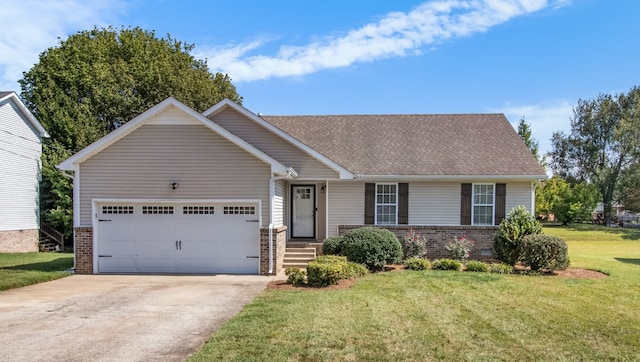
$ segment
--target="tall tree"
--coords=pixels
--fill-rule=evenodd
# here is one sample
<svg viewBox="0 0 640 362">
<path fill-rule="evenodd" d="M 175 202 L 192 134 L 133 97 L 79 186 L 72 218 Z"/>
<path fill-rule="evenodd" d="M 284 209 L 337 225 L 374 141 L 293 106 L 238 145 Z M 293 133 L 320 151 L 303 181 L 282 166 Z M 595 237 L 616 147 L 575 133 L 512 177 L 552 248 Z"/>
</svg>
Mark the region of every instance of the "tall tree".
<svg viewBox="0 0 640 362">
<path fill-rule="evenodd" d="M 553 134 L 552 141 L 553 150 L 550 155 L 552 159 L 552 169 L 561 175 L 587 181 L 597 187 L 601 194 L 604 207 L 604 220 L 607 225 L 611 219 L 612 205 L 615 194 L 619 187 L 622 174 L 640 161 L 640 88 L 634 87 L 627 93 L 612 95 L 601 95 L 595 100 L 579 100 L 571 120 L 571 133 L 567 135 L 557 132 Z"/>
<path fill-rule="evenodd" d="M 71 180 L 54 168 L 56 164 L 168 97 L 172 96 L 200 112 L 224 98 L 240 103 L 242 99 L 227 75 L 209 72 L 206 61 L 195 59 L 190 53 L 195 46 L 175 40 L 169 35 L 165 38 L 158 38 L 153 31 L 147 31 L 137 27 L 116 29 L 109 27 L 79 32 L 40 54 L 39 62 L 26 72 L 21 82 L 21 96 L 25 104 L 47 130 L 52 137 L 45 141 L 43 153 L 43 181 L 41 187 L 41 205 L 44 219 L 58 229 L 64 230 L 67 237 L 71 234 L 72 224 Z"/>
<path fill-rule="evenodd" d="M 524 117 L 522 117 L 519 122 L 517 129 L 517 133 L 524 142 L 536 159 L 540 161 L 541 159 L 539 155 L 539 142 L 532 137 L 532 131 L 530 125 L 526 122 Z"/>
</svg>

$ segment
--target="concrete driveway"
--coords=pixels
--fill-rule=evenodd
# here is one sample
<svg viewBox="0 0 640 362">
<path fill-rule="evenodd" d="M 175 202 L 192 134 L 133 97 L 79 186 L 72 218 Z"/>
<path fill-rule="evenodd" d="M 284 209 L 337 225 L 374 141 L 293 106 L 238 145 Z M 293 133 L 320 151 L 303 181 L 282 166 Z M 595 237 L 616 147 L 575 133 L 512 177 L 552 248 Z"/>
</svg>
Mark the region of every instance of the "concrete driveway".
<svg viewBox="0 0 640 362">
<path fill-rule="evenodd" d="M 59 280 L 7 291 L 0 292 L 0 361 L 147 361 L 151 360 L 172 361 L 181 361 L 198 349 L 216 329 L 237 313 L 262 290 L 273 277 L 255 276 L 231 276 L 223 275 L 201 276 L 74 275 Z"/>
</svg>

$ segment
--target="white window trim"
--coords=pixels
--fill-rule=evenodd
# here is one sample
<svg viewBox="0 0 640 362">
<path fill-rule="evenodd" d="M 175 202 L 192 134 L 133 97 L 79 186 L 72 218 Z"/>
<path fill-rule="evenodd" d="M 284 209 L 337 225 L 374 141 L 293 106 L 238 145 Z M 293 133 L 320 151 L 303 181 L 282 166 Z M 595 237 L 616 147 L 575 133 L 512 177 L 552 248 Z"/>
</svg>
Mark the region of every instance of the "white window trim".
<svg viewBox="0 0 640 362">
<path fill-rule="evenodd" d="M 475 226 L 493 226 L 495 223 L 495 212 L 496 190 L 496 183 L 472 183 L 471 207 L 471 224 Z M 492 208 L 491 223 L 489 224 L 479 224 L 475 223 L 475 206 L 489 206 L 489 204 L 475 204 L 475 185 L 481 186 L 482 185 L 491 185 L 493 190 L 492 205 L 491 203 Z"/>
<path fill-rule="evenodd" d="M 398 187 L 398 183 L 376 183 L 375 186 L 375 191 L 374 198 L 375 196 L 374 213 L 374 217 L 375 225 L 398 225 L 398 204 L 399 198 Z M 383 224 L 378 223 L 378 215 L 377 211 L 378 209 L 378 185 L 394 185 L 395 187 L 395 197 L 396 195 L 395 201 L 396 199 L 395 206 L 395 223 Z M 391 204 L 380 204 L 383 205 L 393 205 Z"/>
</svg>

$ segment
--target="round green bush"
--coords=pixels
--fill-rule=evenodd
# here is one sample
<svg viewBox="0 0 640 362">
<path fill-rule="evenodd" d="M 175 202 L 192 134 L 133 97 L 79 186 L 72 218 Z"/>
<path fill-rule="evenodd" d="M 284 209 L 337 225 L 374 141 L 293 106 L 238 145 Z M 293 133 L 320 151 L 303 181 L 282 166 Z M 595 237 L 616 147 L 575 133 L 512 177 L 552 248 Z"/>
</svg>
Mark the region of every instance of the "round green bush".
<svg viewBox="0 0 640 362">
<path fill-rule="evenodd" d="M 329 238 L 324 239 L 322 248 L 323 254 L 328 255 L 341 255 L 342 253 L 343 244 L 342 239 L 341 237 L 329 237 Z"/>
<path fill-rule="evenodd" d="M 371 270 L 382 270 L 385 264 L 398 263 L 402 261 L 402 247 L 396 236 L 388 230 L 379 228 L 369 227 L 364 227 L 351 230 L 342 237 L 343 253 L 350 261 L 363 264 Z"/>
<path fill-rule="evenodd" d="M 569 264 L 568 253 L 568 249 L 565 241 L 557 237 L 546 235 L 528 235 L 523 237 L 519 249 L 519 253 L 521 262 L 535 271 L 540 270 L 546 270 L 550 271 L 566 269 Z"/>
<path fill-rule="evenodd" d="M 297 285 L 301 285 L 304 283 L 304 279 L 306 275 L 306 271 L 298 268 L 286 268 L 285 271 L 285 275 L 287 275 L 287 283 L 290 284 Z"/>
<path fill-rule="evenodd" d="M 425 259 L 414 257 L 415 258 L 410 258 L 405 260 L 404 263 L 405 268 L 411 270 L 426 270 L 430 269 L 431 265 L 429 261 Z"/>
<path fill-rule="evenodd" d="M 479 261 L 472 260 L 472 261 L 467 262 L 465 270 L 469 272 L 490 272 L 490 268 L 489 264 Z"/>
<path fill-rule="evenodd" d="M 439 260 L 434 260 L 432 263 L 432 269 L 435 270 L 447 270 L 460 271 L 462 268 L 462 264 L 458 260 L 448 259 L 437 259 Z"/>
<path fill-rule="evenodd" d="M 491 273 L 502 274 L 510 274 L 513 272 L 513 268 L 511 265 L 503 263 L 495 263 L 490 265 L 490 271 Z"/>
<path fill-rule="evenodd" d="M 496 259 L 513 266 L 519 261 L 519 245 L 524 236 L 534 234 L 542 234 L 542 229 L 541 224 L 530 214 L 524 206 L 518 206 L 510 211 L 508 217 L 501 222 L 498 230 L 494 236 L 494 240 L 493 247 Z"/>
</svg>

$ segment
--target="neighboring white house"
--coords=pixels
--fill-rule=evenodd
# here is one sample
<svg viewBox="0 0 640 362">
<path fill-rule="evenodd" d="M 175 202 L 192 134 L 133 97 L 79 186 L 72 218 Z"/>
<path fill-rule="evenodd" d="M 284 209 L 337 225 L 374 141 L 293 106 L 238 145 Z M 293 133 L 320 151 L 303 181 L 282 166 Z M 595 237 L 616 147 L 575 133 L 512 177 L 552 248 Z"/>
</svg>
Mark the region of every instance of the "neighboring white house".
<svg viewBox="0 0 640 362">
<path fill-rule="evenodd" d="M 15 92 L 0 92 L 0 176 L 0 232 L 0 252 L 5 253 L 38 251 L 39 225 L 39 185 L 41 174 L 42 137 L 50 137 L 42 126 L 24 105 Z"/>
<path fill-rule="evenodd" d="M 472 258 L 491 258 L 491 240 L 501 220 L 512 208 L 521 205 L 532 211 L 534 204 L 534 183 L 547 175 L 503 114 L 299 116 L 285 117 L 258 115 L 226 99 L 201 114 L 170 97 L 59 164 L 59 168 L 74 173 L 74 241 L 77 273 L 232 273 L 273 274 L 284 268 L 286 247 L 303 245 L 321 250 L 323 240 L 362 225 L 382 226 L 401 236 L 413 228 L 427 237 L 430 258 L 447 256 L 445 246 L 450 239 L 464 234 L 476 241 Z"/>
</svg>

